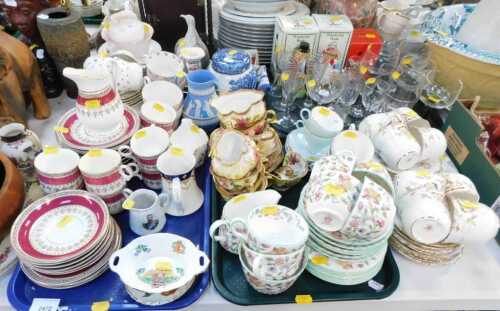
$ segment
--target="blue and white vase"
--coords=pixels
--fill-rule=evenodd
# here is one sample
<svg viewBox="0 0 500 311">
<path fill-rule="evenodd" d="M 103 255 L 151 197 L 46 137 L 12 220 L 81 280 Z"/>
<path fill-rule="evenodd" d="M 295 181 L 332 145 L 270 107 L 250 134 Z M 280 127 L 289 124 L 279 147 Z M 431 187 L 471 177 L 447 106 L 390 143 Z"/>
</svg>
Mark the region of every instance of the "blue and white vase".
<svg viewBox="0 0 500 311">
<path fill-rule="evenodd" d="M 216 78 L 209 70 L 197 70 L 187 74 L 188 93 L 183 103 L 184 109 L 184 117 L 191 118 L 196 125 L 205 128 L 211 128 L 216 126 L 219 122 L 216 110 L 209 105 L 209 103 L 213 98 L 217 97 L 216 90 Z"/>
<path fill-rule="evenodd" d="M 217 87 L 220 92 L 230 92 L 242 89 L 256 89 L 258 80 L 257 77 L 257 72 L 251 63 L 251 59 L 249 54 L 243 50 L 231 49 L 219 49 L 212 57 L 212 61 L 208 69 L 213 73 L 217 80 Z"/>
</svg>

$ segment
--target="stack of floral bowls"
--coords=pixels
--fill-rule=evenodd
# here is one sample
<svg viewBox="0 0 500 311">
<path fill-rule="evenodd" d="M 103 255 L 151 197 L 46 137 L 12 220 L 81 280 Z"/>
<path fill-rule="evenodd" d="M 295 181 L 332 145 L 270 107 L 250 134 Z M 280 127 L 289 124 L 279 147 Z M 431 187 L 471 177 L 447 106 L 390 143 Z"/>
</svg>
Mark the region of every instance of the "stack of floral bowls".
<svg viewBox="0 0 500 311">
<path fill-rule="evenodd" d="M 467 177 L 458 173 L 433 174 L 424 169 L 401 172 L 395 178 L 396 203 L 398 208 L 398 213 L 395 230 L 390 242 L 393 248 L 404 256 L 418 263 L 429 265 L 441 265 L 454 263 L 461 257 L 464 245 L 484 242 L 494 238 L 498 232 L 499 224 L 499 218 L 492 209 L 479 202 L 479 195 L 472 181 Z"/>
<path fill-rule="evenodd" d="M 113 252 L 121 246 L 122 237 L 120 229 L 115 221 L 109 214 L 108 209 L 104 201 L 96 195 L 80 190 L 65 190 L 56 193 L 50 194 L 30 204 L 18 217 L 12 227 L 10 237 L 10 242 L 20 261 L 21 268 L 28 278 L 40 286 L 55 289 L 73 288 L 87 283 L 98 277 L 108 269 L 108 260 Z"/>
<path fill-rule="evenodd" d="M 385 189 L 392 189 L 392 184 L 384 167 L 379 163 L 371 161 L 367 164 L 355 165 L 356 160 L 352 152 L 344 151 L 321 159 L 314 164 L 309 183 L 303 188 L 297 210 L 303 216 L 310 227 L 311 233 L 307 243 L 310 250 L 307 269 L 310 273 L 327 282 L 342 285 L 351 285 L 363 283 L 374 277 L 381 269 L 387 249 L 389 238 L 393 230 L 393 225 L 396 209 L 391 192 Z M 371 179 L 374 174 L 378 179 Z M 370 166 L 377 169 L 370 170 Z"/>
<path fill-rule="evenodd" d="M 239 257 L 245 277 L 251 286 L 260 293 L 271 295 L 282 293 L 294 284 L 306 267 L 308 257 L 305 244 L 309 235 L 309 226 L 301 215 L 287 207 L 273 204 L 275 205 L 263 205 L 255 208 L 247 215 L 246 219 L 240 218 L 232 219 L 230 227 L 232 233 L 241 239 L 239 250 Z"/>
<path fill-rule="evenodd" d="M 210 141 L 210 155 L 212 159 L 210 169 L 214 182 L 216 188 L 223 198 L 227 200 L 242 193 L 253 192 L 260 190 L 264 190 L 267 186 L 267 179 L 265 173 L 265 169 L 255 143 L 251 138 L 235 130 L 222 129 L 218 129 L 211 134 Z"/>
<path fill-rule="evenodd" d="M 257 146 L 267 172 L 271 172 L 281 165 L 284 156 L 281 142 L 277 132 L 268 124 L 277 118 L 273 110 L 266 110 L 266 106 L 264 100 L 264 92 L 256 90 L 244 89 L 220 96 L 216 99 L 212 100 L 211 104 L 217 111 L 221 126 L 226 129 L 232 129 L 240 132 L 248 136 L 254 140 Z"/>
</svg>

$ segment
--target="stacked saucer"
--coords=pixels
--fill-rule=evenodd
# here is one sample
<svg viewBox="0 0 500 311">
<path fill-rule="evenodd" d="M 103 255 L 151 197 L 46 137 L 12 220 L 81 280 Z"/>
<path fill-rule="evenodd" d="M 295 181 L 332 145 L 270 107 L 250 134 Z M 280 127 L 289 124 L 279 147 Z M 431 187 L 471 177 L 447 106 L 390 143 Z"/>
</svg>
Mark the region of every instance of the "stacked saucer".
<svg viewBox="0 0 500 311">
<path fill-rule="evenodd" d="M 220 128 L 211 133 L 210 139 L 210 156 L 212 159 L 210 169 L 216 189 L 221 195 L 226 200 L 243 193 L 253 192 L 263 190 L 267 187 L 267 178 L 265 172 L 265 167 L 259 154 L 255 142 L 249 137 L 235 130 L 225 129 Z"/>
<path fill-rule="evenodd" d="M 455 263 L 459 259 L 460 259 L 463 252 L 463 245 L 455 243 L 444 243 L 424 244 L 416 241 L 410 237 L 401 229 L 400 221 L 399 217 L 396 217 L 394 232 L 390 240 L 390 244 L 392 248 L 405 257 L 415 262 L 426 265 L 443 265 Z"/>
<path fill-rule="evenodd" d="M 342 285 L 351 285 L 363 283 L 374 277 L 380 270 L 383 264 L 388 245 L 388 240 L 393 230 L 393 225 L 396 208 L 390 192 L 366 175 L 353 174 L 355 160 L 352 152 L 345 151 L 340 155 L 335 155 L 324 158 L 317 162 L 313 168 L 309 183 L 303 188 L 297 210 L 304 217 L 310 228 L 310 235 L 306 244 L 310 250 L 309 261 L 306 269 L 315 276 L 327 282 Z"/>
<path fill-rule="evenodd" d="M 139 91 L 135 91 L 123 93 L 120 93 L 121 101 L 122 99 L 123 104 L 128 106 L 131 107 L 139 107 L 143 102 L 142 94 L 140 90 Z"/>
<path fill-rule="evenodd" d="M 269 1 L 263 0 L 250 2 L 245 0 L 241 1 L 226 2 L 220 13 L 220 25 L 218 35 L 219 47 L 249 49 L 257 49 L 259 52 L 259 59 L 261 64 L 270 64 L 271 60 L 275 21 L 277 16 L 284 15 L 307 15 L 311 12 L 308 7 L 301 3 L 293 1 Z"/>
<path fill-rule="evenodd" d="M 114 219 L 110 217 L 106 204 L 98 196 L 82 190 L 67 190 L 48 195 L 32 203 L 17 218 L 12 228 L 10 237 L 12 246 L 21 263 L 21 268 L 28 278 L 42 287 L 57 289 L 62 289 L 76 287 L 87 283 L 98 277 L 108 269 L 108 261 L 111 254 L 121 246 L 122 237 L 120 229 Z"/>
</svg>

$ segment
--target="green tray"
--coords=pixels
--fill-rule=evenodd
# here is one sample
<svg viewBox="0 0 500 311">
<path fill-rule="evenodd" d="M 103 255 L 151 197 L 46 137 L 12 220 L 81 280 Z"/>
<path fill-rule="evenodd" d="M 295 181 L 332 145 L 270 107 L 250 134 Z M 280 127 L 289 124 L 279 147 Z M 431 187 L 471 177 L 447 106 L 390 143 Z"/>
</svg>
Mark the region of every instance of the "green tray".
<svg viewBox="0 0 500 311">
<path fill-rule="evenodd" d="M 306 271 L 301 276 L 293 286 L 284 293 L 277 295 L 266 295 L 256 292 L 247 282 L 244 276 L 237 256 L 225 250 L 216 242 L 212 240 L 212 277 L 216 289 L 224 298 L 233 303 L 240 305 L 257 305 L 274 304 L 295 303 L 295 295 L 311 295 L 314 302 L 327 301 L 356 300 L 381 299 L 389 296 L 395 291 L 399 283 L 399 271 L 391 251 L 388 250 L 382 269 L 373 279 L 384 286 L 383 290 L 377 291 L 368 286 L 368 282 L 352 286 L 343 286 L 331 284 L 318 279 Z M 296 208 L 303 182 L 283 194 L 279 204 L 290 207 Z M 220 218 L 223 206 L 225 202 L 212 186 L 212 222 Z"/>
</svg>

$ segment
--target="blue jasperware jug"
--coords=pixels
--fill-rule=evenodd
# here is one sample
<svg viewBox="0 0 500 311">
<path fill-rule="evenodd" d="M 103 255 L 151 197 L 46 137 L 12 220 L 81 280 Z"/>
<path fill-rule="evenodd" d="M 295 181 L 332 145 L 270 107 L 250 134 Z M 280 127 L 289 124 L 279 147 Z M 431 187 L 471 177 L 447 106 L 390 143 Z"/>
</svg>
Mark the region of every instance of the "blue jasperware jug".
<svg viewBox="0 0 500 311">
<path fill-rule="evenodd" d="M 216 78 L 209 70 L 197 70 L 187 74 L 188 93 L 184 101 L 184 116 L 193 120 L 199 127 L 208 128 L 215 127 L 219 121 L 217 115 L 216 110 L 209 105 L 210 101 L 217 96 L 216 91 Z"/>
</svg>

